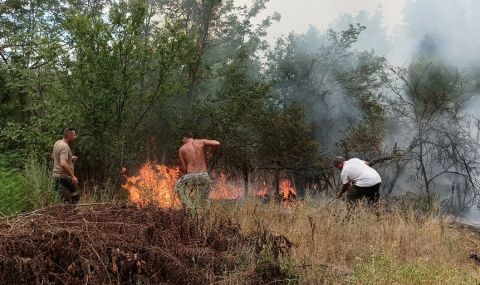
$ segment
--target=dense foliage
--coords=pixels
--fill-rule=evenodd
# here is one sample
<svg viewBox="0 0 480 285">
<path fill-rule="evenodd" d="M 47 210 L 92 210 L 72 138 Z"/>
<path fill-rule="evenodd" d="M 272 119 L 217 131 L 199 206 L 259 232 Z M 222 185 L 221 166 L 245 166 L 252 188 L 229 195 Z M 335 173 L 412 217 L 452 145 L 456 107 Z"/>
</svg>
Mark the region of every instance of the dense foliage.
<svg viewBox="0 0 480 285">
<path fill-rule="evenodd" d="M 474 161 L 477 157 L 477 143 L 470 129 L 476 121 L 463 111 L 472 93 L 480 84 L 425 52 L 408 67 L 393 67 L 373 51 L 361 49 L 369 41 L 364 32 L 376 33 L 375 42 L 382 46 L 386 41 L 380 13 L 371 17 L 364 13 L 355 18 L 344 15 L 325 33 L 311 27 L 305 34 L 290 34 L 280 38 L 273 47 L 266 42 L 267 28 L 281 17 L 276 13 L 259 20 L 268 0 L 256 0 L 247 5 L 238 5 L 232 0 L 175 1 L 171 0 L 134 0 L 126 1 L 6 0 L 0 7 L 0 185 L 3 194 L 18 188 L 18 178 L 30 160 L 49 162 L 52 145 L 65 127 L 76 127 L 80 135 L 73 150 L 79 157 L 76 172 L 83 186 L 103 183 L 108 180 L 119 187 L 121 167 L 133 169 L 145 161 L 156 161 L 176 165 L 180 134 L 191 129 L 196 137 L 212 137 L 223 143 L 212 159 L 212 168 L 220 168 L 249 182 L 253 173 L 261 171 L 275 177 L 290 176 L 304 187 L 310 181 L 318 182 L 324 190 L 335 188 L 330 162 L 332 156 L 339 153 L 371 160 L 389 158 L 393 166 L 379 166 L 386 173 L 393 169 L 393 175 L 385 175 L 386 193 L 390 193 L 402 175 L 415 176 L 420 188 L 429 193 L 433 184 L 443 175 L 455 176 L 458 189 L 477 190 Z M 388 137 L 398 129 L 407 130 L 399 142 Z"/>
</svg>

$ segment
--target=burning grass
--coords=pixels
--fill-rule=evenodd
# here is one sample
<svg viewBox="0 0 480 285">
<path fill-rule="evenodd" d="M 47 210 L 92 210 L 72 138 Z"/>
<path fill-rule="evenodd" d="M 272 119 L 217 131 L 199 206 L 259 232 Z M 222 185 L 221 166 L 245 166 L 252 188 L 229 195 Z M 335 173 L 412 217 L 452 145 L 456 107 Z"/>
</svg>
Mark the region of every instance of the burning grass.
<svg viewBox="0 0 480 285">
<path fill-rule="evenodd" d="M 164 165 L 156 164 L 146 164 L 141 167 L 137 176 L 127 177 L 123 187 L 129 192 L 130 200 L 136 204 L 142 206 L 149 204 L 154 204 L 159 207 L 164 208 L 172 208 L 176 209 L 180 208 L 180 200 L 178 196 L 175 192 L 175 184 L 180 176 L 181 173 L 179 167 L 174 167 L 170 168 Z"/>
<path fill-rule="evenodd" d="M 353 209 L 338 200 L 329 204 L 316 200 L 298 201 L 288 208 L 282 203 L 261 203 L 258 198 L 253 197 L 241 203 L 214 203 L 212 207 L 193 217 L 175 209 L 141 208 L 126 204 L 106 204 L 83 206 L 73 209 L 61 205 L 24 215 L 5 219 L 0 222 L 0 278 L 10 284 L 108 284 L 112 283 L 131 284 L 326 284 L 479 284 L 480 274 L 477 262 L 468 258 L 469 253 L 480 249 L 480 232 L 454 226 L 435 214 L 421 214 L 404 205 L 373 208 L 358 206 Z"/>
<path fill-rule="evenodd" d="M 123 168 L 124 180 L 122 187 L 128 194 L 130 201 L 140 206 L 153 205 L 161 208 L 180 209 L 181 205 L 179 197 L 176 191 L 176 183 L 182 174 L 178 167 L 169 167 L 161 164 L 151 163 L 146 163 L 140 167 L 137 175 L 128 177 L 125 175 L 127 171 Z M 210 193 L 210 199 L 215 201 L 234 201 L 245 200 L 245 185 L 237 179 L 228 179 L 226 174 L 222 172 L 214 172 L 212 175 L 212 190 Z M 289 207 L 293 205 L 297 197 L 297 193 L 293 182 L 287 178 L 283 178 L 279 180 L 278 193 L 274 193 L 274 187 L 265 181 L 259 185 L 254 185 L 250 190 L 254 196 L 280 198 L 285 206 Z"/>
<path fill-rule="evenodd" d="M 182 174 L 178 167 L 170 167 L 159 164 L 148 163 L 141 166 L 138 175 L 129 177 L 125 177 L 125 181 L 123 187 L 128 193 L 131 201 L 140 206 L 153 205 L 163 208 L 179 209 L 181 207 L 179 198 L 175 189 L 176 183 Z M 212 189 L 209 197 L 213 200 L 236 200 L 244 198 L 243 186 L 235 181 L 229 181 L 224 173 L 219 173 L 218 175 L 214 175 Z"/>
</svg>

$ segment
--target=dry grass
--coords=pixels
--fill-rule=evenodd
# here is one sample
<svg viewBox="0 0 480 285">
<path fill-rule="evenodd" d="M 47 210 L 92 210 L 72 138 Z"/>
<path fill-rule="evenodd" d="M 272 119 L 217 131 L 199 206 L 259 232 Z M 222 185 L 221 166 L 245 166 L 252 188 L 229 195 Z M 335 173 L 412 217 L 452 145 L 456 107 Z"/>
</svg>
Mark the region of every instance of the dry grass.
<svg viewBox="0 0 480 285">
<path fill-rule="evenodd" d="M 477 266 L 468 258 L 469 245 L 459 230 L 451 227 L 439 214 L 421 214 L 406 206 L 382 206 L 375 208 L 359 205 L 352 209 L 339 200 L 329 204 L 311 200 L 299 202 L 293 208 L 286 208 L 278 204 L 263 204 L 252 199 L 241 205 L 218 203 L 214 205 L 209 213 L 212 220 L 219 216 L 228 217 L 239 223 L 244 232 L 254 232 L 261 228 L 266 229 L 285 236 L 294 244 L 291 256 L 283 261 L 283 268 L 292 278 L 284 283 L 315 284 L 480 284 L 480 273 Z M 232 276 L 226 283 L 244 283 Z"/>
<path fill-rule="evenodd" d="M 56 274 L 66 280 L 83 280 L 85 276 L 102 280 L 131 280 L 122 284 L 159 284 L 150 280 L 162 277 L 155 272 L 162 268 L 165 284 L 392 284 L 480 284 L 480 271 L 476 262 L 468 258 L 468 254 L 480 248 L 480 230 L 446 221 L 437 211 L 423 214 L 404 204 L 392 204 L 370 207 L 359 205 L 352 209 L 339 200 L 329 204 L 317 200 L 305 199 L 288 208 L 276 203 L 264 204 L 254 198 L 241 203 L 227 202 L 214 202 L 212 207 L 192 216 L 177 210 L 138 209 L 132 205 L 112 204 L 83 205 L 77 208 L 57 206 L 18 216 L 4 219 L 2 237 L 12 245 L 5 243 L 2 268 L 5 275 L 14 278 L 5 268 L 28 268 L 39 274 L 27 273 L 19 275 L 28 278 L 51 276 L 51 270 L 43 268 L 51 265 L 43 259 L 55 259 L 57 264 L 65 264 Z M 76 263 L 85 261 L 96 262 L 99 269 L 89 275 L 78 275 L 62 268 L 72 268 L 70 254 L 83 256 L 75 259 L 76 268 L 88 268 Z M 117 248 L 124 252 L 125 278 L 121 279 L 109 248 Z M 200 275 L 192 271 L 190 275 L 182 268 L 199 269 Z M 66 239 L 67 247 L 63 242 L 51 243 L 51 240 Z M 132 254 L 140 259 L 131 263 Z M 89 240 L 93 234 L 97 234 L 93 243 Z M 181 269 L 173 269 L 173 265 L 181 265 Z M 71 243 L 72 238 L 83 241 Z M 105 272 L 105 267 L 114 269 Z M 166 240 L 174 241 L 165 245 Z"/>
<path fill-rule="evenodd" d="M 67 205 L 58 205 L 15 216 L 5 217 L 0 220 L 0 284 L 123 284 L 127 285 L 174 284 L 212 284 L 218 282 L 231 284 L 228 280 L 244 284 L 263 284 L 271 282 L 292 279 L 280 265 L 280 256 L 287 256 L 290 247 L 284 238 L 273 236 L 264 230 L 248 236 L 241 233 L 239 225 L 228 219 L 217 216 L 216 220 L 206 220 L 201 216 L 191 215 L 179 210 L 170 210 L 151 207 L 139 208 L 131 204 L 119 203 L 97 203 L 74 207 Z"/>
</svg>

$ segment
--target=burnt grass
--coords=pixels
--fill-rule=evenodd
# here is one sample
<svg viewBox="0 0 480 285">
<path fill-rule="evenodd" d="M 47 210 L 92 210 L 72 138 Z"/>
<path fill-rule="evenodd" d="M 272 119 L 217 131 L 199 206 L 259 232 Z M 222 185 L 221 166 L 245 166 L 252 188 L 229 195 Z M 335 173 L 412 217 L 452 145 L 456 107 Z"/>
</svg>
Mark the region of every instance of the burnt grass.
<svg viewBox="0 0 480 285">
<path fill-rule="evenodd" d="M 224 218 L 207 219 L 208 215 L 189 215 L 180 210 L 166 210 L 155 208 L 138 208 L 132 204 L 111 204 L 86 205 L 75 207 L 65 205 L 58 205 L 26 214 L 0 219 L 0 278 L 2 284 L 207 284 L 225 281 L 230 275 L 241 274 L 242 283 L 251 284 L 280 284 L 288 280 L 287 274 L 282 270 L 281 259 L 289 255 L 291 244 L 285 237 L 272 234 L 262 229 L 249 235 L 242 234 L 240 226 L 231 220 Z"/>
</svg>

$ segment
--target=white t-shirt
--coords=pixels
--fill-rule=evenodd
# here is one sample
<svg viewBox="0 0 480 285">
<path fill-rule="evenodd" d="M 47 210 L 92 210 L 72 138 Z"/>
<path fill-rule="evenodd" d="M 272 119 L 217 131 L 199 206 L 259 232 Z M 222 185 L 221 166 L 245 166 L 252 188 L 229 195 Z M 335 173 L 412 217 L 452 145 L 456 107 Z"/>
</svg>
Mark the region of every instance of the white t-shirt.
<svg viewBox="0 0 480 285">
<path fill-rule="evenodd" d="M 353 180 L 354 185 L 361 187 L 369 187 L 381 183 L 381 178 L 379 174 L 372 168 L 367 165 L 364 161 L 357 158 L 352 158 L 352 159 L 345 161 L 343 168 L 341 172 L 341 179 L 343 184 L 346 184 Z"/>
</svg>

